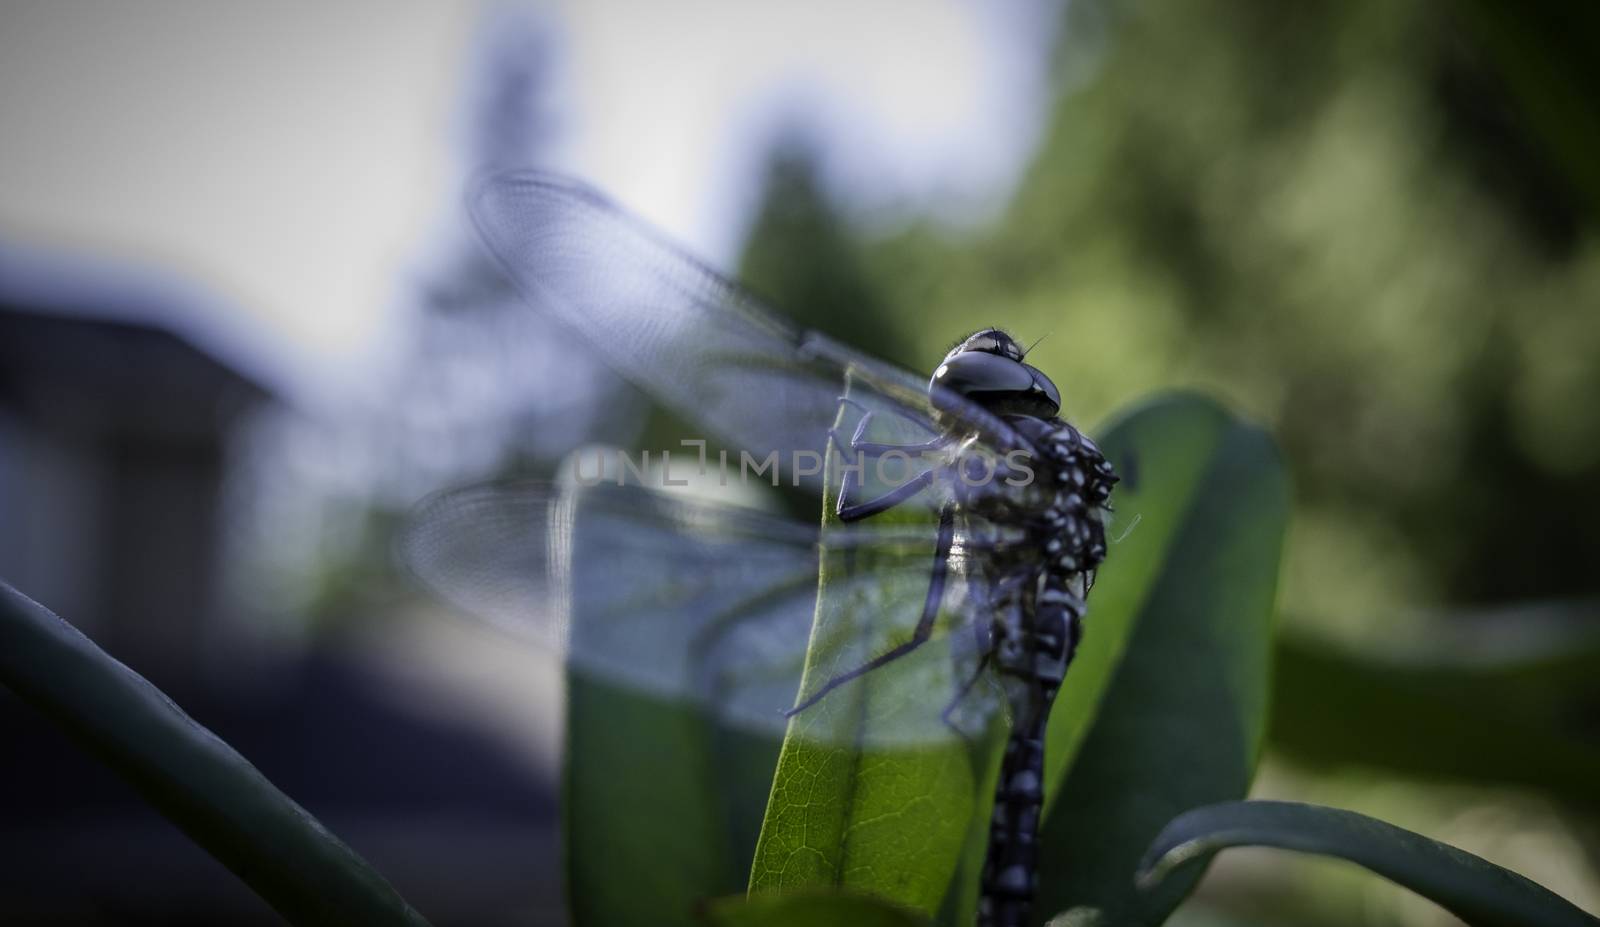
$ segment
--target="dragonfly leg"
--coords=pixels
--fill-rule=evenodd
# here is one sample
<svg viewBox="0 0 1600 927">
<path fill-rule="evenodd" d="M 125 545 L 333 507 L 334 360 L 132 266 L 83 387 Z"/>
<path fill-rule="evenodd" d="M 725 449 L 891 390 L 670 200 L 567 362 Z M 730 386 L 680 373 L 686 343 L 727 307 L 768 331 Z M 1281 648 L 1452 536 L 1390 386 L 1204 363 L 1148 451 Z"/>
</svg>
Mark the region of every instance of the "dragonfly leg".
<svg viewBox="0 0 1600 927">
<path fill-rule="evenodd" d="M 922 474 L 879 499 L 857 506 L 848 502 L 855 489 L 860 466 L 860 456 L 880 456 L 894 451 L 911 456 L 938 450 L 952 440 L 946 436 L 936 436 L 927 441 L 908 444 L 890 444 L 865 441 L 865 436 L 876 413 L 854 400 L 840 396 L 839 405 L 849 405 L 861 412 L 861 417 L 848 441 L 844 440 L 836 427 L 829 430 L 830 439 L 850 467 L 844 472 L 835 512 L 842 520 L 851 521 L 877 514 L 912 497 L 932 481 L 931 472 Z M 922 427 L 927 427 L 910 416 L 897 410 L 889 410 L 894 414 Z M 906 489 L 914 484 L 916 488 Z"/>
<path fill-rule="evenodd" d="M 882 513 L 912 498 L 932 485 L 934 481 L 934 472 L 930 470 L 920 474 L 898 487 L 876 498 L 860 503 L 848 504 L 848 493 L 851 488 L 850 477 L 853 471 L 847 471 L 839 493 L 835 514 L 841 521 L 848 522 L 856 521 Z"/>
<path fill-rule="evenodd" d="M 844 509 L 852 492 L 853 482 L 852 478 L 857 474 L 857 454 L 872 414 L 859 404 L 845 397 L 840 397 L 840 405 L 849 404 L 860 410 L 862 414 L 854 433 L 848 442 L 842 440 L 836 427 L 829 427 L 829 439 L 850 467 L 844 473 L 836 506 L 836 516 Z"/>
<path fill-rule="evenodd" d="M 848 443 L 842 440 L 836 427 L 830 428 L 829 434 L 848 462 L 855 464 L 855 453 L 882 455 L 892 451 L 899 451 L 909 456 L 938 450 L 950 443 L 953 439 L 944 435 L 938 435 L 925 441 L 905 443 L 886 443 L 865 441 L 865 436 L 876 413 L 865 409 Z M 841 397 L 841 403 L 847 403 L 861 409 L 860 404 Z M 894 413 L 914 422 L 902 413 Z"/>
<path fill-rule="evenodd" d="M 952 715 L 989 667 L 994 657 L 992 630 L 984 620 L 973 622 L 973 650 L 981 655 L 973 671 L 958 687 L 953 697 L 941 713 L 941 721 L 966 741 L 969 747 L 974 745 L 973 738 L 953 721 Z M 974 594 L 983 594 L 980 612 L 989 615 L 994 598 L 1006 598 L 1014 594 L 1025 578 L 1019 574 L 1002 579 L 993 591 L 993 596 L 981 593 L 981 584 Z"/>
<path fill-rule="evenodd" d="M 930 639 L 943 597 L 948 574 L 949 561 L 954 535 L 954 504 L 947 503 L 940 511 L 939 531 L 934 563 L 927 595 L 922 613 L 910 639 L 873 658 L 862 665 L 833 677 L 814 693 L 786 712 L 786 716 L 791 717 L 808 708 L 836 688 L 909 653 Z"/>
<path fill-rule="evenodd" d="M 924 431 L 931 431 L 929 423 L 901 409 L 892 406 L 882 410 L 884 414 L 892 415 Z M 869 419 L 876 413 L 861 403 L 846 396 L 838 396 L 839 405 L 849 405 L 861 412 L 864 418 Z M 933 439 L 925 443 L 936 446 L 947 441 L 945 437 L 936 435 Z M 865 428 L 857 427 L 857 438 L 863 432 Z"/>
<path fill-rule="evenodd" d="M 952 717 L 956 710 L 988 668 L 993 653 L 985 651 L 973 671 L 958 687 L 952 698 L 941 712 L 940 717 L 942 722 L 964 740 L 970 747 L 974 745 L 973 738 L 956 724 Z"/>
</svg>

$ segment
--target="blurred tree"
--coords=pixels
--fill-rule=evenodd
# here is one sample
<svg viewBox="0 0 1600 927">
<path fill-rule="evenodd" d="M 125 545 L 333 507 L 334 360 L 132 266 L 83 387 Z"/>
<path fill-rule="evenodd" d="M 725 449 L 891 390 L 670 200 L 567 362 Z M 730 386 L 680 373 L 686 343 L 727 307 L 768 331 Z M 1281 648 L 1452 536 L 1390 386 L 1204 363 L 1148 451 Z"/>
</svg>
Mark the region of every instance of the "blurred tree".
<svg viewBox="0 0 1600 927">
<path fill-rule="evenodd" d="M 893 318 L 864 267 L 860 244 L 844 216 L 830 207 L 817 170 L 817 157 L 802 136 L 789 133 L 775 146 L 764 183 L 766 194 L 751 228 L 741 265 L 741 280 L 786 310 L 802 315 L 807 325 L 917 370 L 923 366 L 899 328 L 906 319 Z"/>
<path fill-rule="evenodd" d="M 1573 188 L 1586 194 L 1584 208 L 1591 220 L 1600 208 L 1600 160 L 1594 156 L 1600 149 L 1600 110 L 1593 104 L 1600 89 L 1600 61 L 1592 52 L 1593 37 L 1600 33 L 1600 6 L 1560 0 L 1462 0 L 1461 14 L 1517 104 L 1514 113 L 1525 134 L 1536 135 L 1543 153 L 1560 166 Z"/>
<path fill-rule="evenodd" d="M 1291 456 L 1300 497 L 1285 596 L 1296 612 L 1329 622 L 1338 615 L 1350 633 L 1383 631 L 1399 608 L 1600 592 L 1600 415 L 1587 400 L 1600 392 L 1600 241 L 1570 173 L 1562 173 L 1478 39 L 1454 6 L 1433 2 L 1266 5 L 1231 0 L 1073 3 L 1058 50 L 1059 99 L 1036 160 L 998 223 L 969 237 L 921 222 L 884 239 L 845 238 L 790 145 L 775 159 L 774 182 L 750 243 L 746 271 L 782 305 L 815 314 L 806 320 L 922 369 L 963 331 L 999 320 L 1027 339 L 1048 335 L 1035 355 L 1066 392 L 1066 414 L 1089 422 L 1144 390 L 1185 384 L 1209 388 L 1273 425 Z"/>
<path fill-rule="evenodd" d="M 1058 96 L 1033 164 L 997 221 L 971 233 L 920 220 L 885 237 L 847 231 L 818 188 L 785 148 L 751 242 L 746 271 L 781 305 L 859 346 L 926 370 L 955 336 L 997 322 L 1026 339 L 1047 336 L 1032 356 L 1063 388 L 1065 415 L 1091 426 L 1113 408 L 1153 388 L 1194 385 L 1219 394 L 1273 428 L 1289 456 L 1298 491 L 1281 599 L 1289 625 L 1328 631 L 1386 650 L 1426 629 L 1396 617 L 1423 607 L 1460 607 L 1600 594 L 1600 237 L 1596 233 L 1600 194 L 1600 71 L 1587 47 L 1598 12 L 1543 0 L 1528 7 L 1495 0 L 1264 4 L 1238 0 L 1074 0 L 1055 53 Z M 1276 745 L 1332 771 L 1353 759 L 1415 775 L 1520 784 L 1562 797 L 1542 784 L 1576 777 L 1570 755 L 1594 756 L 1593 667 L 1552 698 L 1537 752 L 1500 736 L 1523 721 L 1505 709 L 1543 690 L 1506 667 L 1494 693 L 1466 680 L 1453 696 L 1434 674 L 1356 662 L 1317 687 L 1300 674 L 1302 700 L 1281 700 Z M 1590 905 L 1597 889 L 1578 861 L 1588 812 L 1553 813 L 1523 794 L 1414 788 L 1367 773 L 1307 780 L 1280 768 L 1265 787 L 1389 817 L 1488 853 Z M 1436 915 L 1325 870 L 1287 870 L 1246 909 L 1294 923 L 1434 924 Z M 1374 691 L 1362 679 L 1380 673 L 1462 723 L 1452 744 Z M 1503 658 L 1515 658 L 1524 608 L 1499 610 Z M 1373 661 L 1371 647 L 1326 656 Z"/>
<path fill-rule="evenodd" d="M 357 605 L 394 574 L 390 540 L 397 523 L 420 497 L 441 487 L 514 474 L 552 474 L 564 454 L 585 441 L 630 438 L 639 428 L 641 405 L 595 358 L 566 349 L 567 332 L 525 306 L 513 283 L 481 245 L 459 200 L 454 196 L 413 263 L 397 307 L 403 343 L 372 389 L 317 410 L 281 409 L 258 422 L 240 499 L 247 546 L 255 552 L 249 599 L 276 621 L 286 612 L 340 618 L 361 612 Z M 474 173 L 528 166 L 541 160 L 561 120 L 550 90 L 557 45 L 544 18 L 528 10 L 504 9 L 491 14 L 480 31 L 457 122 L 461 187 Z"/>
</svg>

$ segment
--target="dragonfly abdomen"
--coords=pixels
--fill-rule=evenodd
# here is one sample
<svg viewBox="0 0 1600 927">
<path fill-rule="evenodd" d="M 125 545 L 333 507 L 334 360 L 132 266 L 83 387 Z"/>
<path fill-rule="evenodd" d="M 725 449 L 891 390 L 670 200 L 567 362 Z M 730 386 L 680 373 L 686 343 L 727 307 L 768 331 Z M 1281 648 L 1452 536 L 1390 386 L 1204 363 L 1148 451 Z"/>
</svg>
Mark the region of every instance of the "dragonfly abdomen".
<svg viewBox="0 0 1600 927">
<path fill-rule="evenodd" d="M 981 886 L 979 924 L 983 927 L 1021 927 L 1027 923 L 1036 888 L 1038 828 L 1043 805 L 1044 749 L 1049 713 L 1081 635 L 1083 600 L 1071 591 L 1069 577 L 1047 568 L 1039 577 L 1037 591 L 1011 608 L 996 653 L 997 669 L 1005 683 L 1014 720 L 1000 771 Z"/>
<path fill-rule="evenodd" d="M 1030 519 L 1030 545 L 1013 551 L 1015 557 L 999 587 L 1015 590 L 994 616 L 995 664 L 1007 691 L 1013 722 L 998 782 L 981 887 L 978 921 L 980 927 L 1026 927 L 1037 888 L 1038 834 L 1044 799 L 1044 753 L 1049 713 L 1081 638 L 1088 585 L 1105 552 L 1103 509 L 1116 478 L 1095 445 L 1065 422 L 1032 421 L 1019 428 L 1047 452 L 1044 475 L 1053 484 L 1049 503 Z"/>
</svg>

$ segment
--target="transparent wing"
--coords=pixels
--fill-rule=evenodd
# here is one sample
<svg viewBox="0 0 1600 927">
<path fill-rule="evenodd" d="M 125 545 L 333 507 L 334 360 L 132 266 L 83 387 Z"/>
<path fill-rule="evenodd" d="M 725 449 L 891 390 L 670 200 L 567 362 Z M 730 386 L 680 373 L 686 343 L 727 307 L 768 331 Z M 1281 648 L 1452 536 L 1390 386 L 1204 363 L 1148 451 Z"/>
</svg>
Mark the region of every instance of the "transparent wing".
<svg viewBox="0 0 1600 927">
<path fill-rule="evenodd" d="M 850 349 L 826 337 L 788 324 L 740 287 L 698 261 L 588 187 L 569 179 L 533 171 L 489 176 L 476 183 L 468 200 L 479 232 L 533 307 L 564 324 L 613 368 L 707 431 L 760 460 L 777 451 L 784 478 L 807 464 L 796 462 L 796 451 L 825 458 L 829 433 L 848 377 L 857 389 L 870 388 L 903 418 L 919 423 L 930 439 L 935 433 L 927 379 Z M 946 417 L 958 420 L 999 452 L 1029 446 L 1008 425 L 953 393 L 939 392 Z"/>
<path fill-rule="evenodd" d="M 745 508 L 699 502 L 634 487 L 562 487 L 540 482 L 505 482 L 447 491 L 421 502 L 401 531 L 397 554 L 415 576 L 447 602 L 562 654 L 571 668 L 653 696 L 701 703 L 727 724 L 776 731 L 785 727 L 785 711 L 795 705 L 813 629 L 818 575 L 818 530 Z M 903 525 L 829 530 L 829 556 L 871 566 L 839 571 L 829 595 L 851 603 L 844 620 L 832 623 L 826 645 L 835 665 L 858 665 L 909 637 L 923 607 L 932 567 L 932 547 L 925 530 Z M 890 733 L 897 742 L 920 742 L 954 735 L 939 716 L 975 664 L 973 612 L 959 582 L 950 583 L 937 637 L 917 653 L 870 673 L 877 694 L 892 688 L 900 702 L 915 702 L 927 723 L 902 725 Z M 985 716 L 997 704 L 988 687 L 978 686 L 961 704 L 962 717 Z"/>
</svg>

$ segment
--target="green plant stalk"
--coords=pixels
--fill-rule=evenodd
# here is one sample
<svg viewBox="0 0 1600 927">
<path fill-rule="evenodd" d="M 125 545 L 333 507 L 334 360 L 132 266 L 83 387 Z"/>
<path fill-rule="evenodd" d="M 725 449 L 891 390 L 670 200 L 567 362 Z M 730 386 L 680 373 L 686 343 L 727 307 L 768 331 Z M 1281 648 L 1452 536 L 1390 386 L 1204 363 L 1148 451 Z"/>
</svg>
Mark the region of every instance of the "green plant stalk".
<svg viewBox="0 0 1600 927">
<path fill-rule="evenodd" d="M 238 876 L 285 918 L 295 925 L 426 925 L 426 921 L 367 863 L 270 782 L 235 750 L 195 721 L 152 684 L 101 650 L 79 630 L 0 580 L 0 682 L 61 727 L 74 740 L 134 786 L 144 798 Z"/>
<path fill-rule="evenodd" d="M 1600 921 L 1533 881 L 1464 851 L 1370 817 L 1340 809 L 1280 801 L 1241 801 L 1202 806 L 1178 816 L 1158 835 L 1139 865 L 1138 883 L 1145 890 L 1227 848 L 1242 846 L 1272 847 L 1348 860 L 1430 899 L 1473 927 L 1598 927 Z"/>
</svg>

